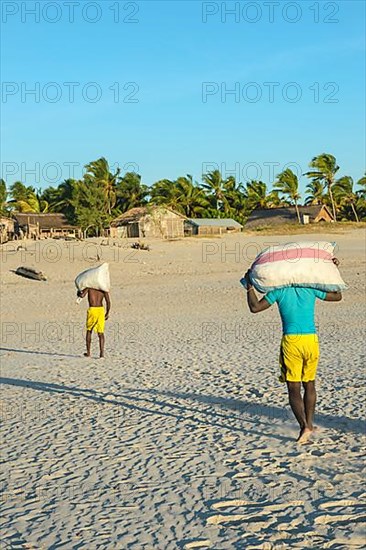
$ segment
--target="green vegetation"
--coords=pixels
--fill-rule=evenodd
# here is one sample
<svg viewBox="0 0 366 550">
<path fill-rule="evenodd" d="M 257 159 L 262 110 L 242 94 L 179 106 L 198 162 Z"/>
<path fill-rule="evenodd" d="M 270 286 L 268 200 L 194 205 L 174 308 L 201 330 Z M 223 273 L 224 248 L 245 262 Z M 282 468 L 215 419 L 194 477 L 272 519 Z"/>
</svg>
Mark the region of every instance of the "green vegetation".
<svg viewBox="0 0 366 550">
<path fill-rule="evenodd" d="M 337 217 L 337 207 L 333 195 L 333 188 L 337 182 L 335 178 L 335 175 L 339 169 L 334 156 L 325 153 L 313 158 L 309 165 L 313 170 L 306 173 L 307 177 L 311 178 L 313 183 L 319 183 L 324 185 L 327 190 L 327 192 L 332 208 L 334 220 L 336 221 Z"/>
<path fill-rule="evenodd" d="M 294 205 L 297 213 L 298 222 L 301 223 L 300 213 L 298 207 L 298 202 L 301 198 L 299 191 L 299 184 L 297 176 L 288 168 L 281 173 L 277 177 L 275 191 L 282 194 L 283 196 L 288 198 L 289 202 Z"/>
<path fill-rule="evenodd" d="M 237 182 L 233 176 L 226 178 L 217 170 L 203 174 L 201 182 L 194 181 L 191 175 L 182 176 L 173 181 L 166 179 L 159 180 L 150 186 L 143 184 L 140 175 L 130 171 L 121 176 L 120 169 L 112 172 L 106 159 L 103 157 L 86 165 L 86 172 L 80 180 L 67 179 L 56 187 L 50 187 L 40 190 L 17 181 L 7 187 L 4 181 L 0 179 L 0 206 L 2 215 L 9 215 L 13 212 L 45 213 L 59 212 L 64 213 L 70 222 L 93 234 L 107 227 L 112 219 L 131 208 L 148 205 L 163 205 L 188 217 L 233 218 L 241 223 L 245 222 L 252 210 L 256 208 L 271 208 L 294 205 L 300 223 L 299 205 L 302 198 L 300 194 L 298 177 L 288 168 L 276 176 L 272 189 L 265 182 L 252 180 L 245 183 Z M 340 221 L 366 221 L 366 176 L 362 177 L 355 185 L 351 177 L 346 175 L 336 179 L 339 167 L 334 156 L 324 153 L 312 159 L 309 165 L 310 171 L 304 174 L 310 180 L 306 188 L 304 200 L 305 205 L 327 205 L 333 213 L 334 219 Z"/>
</svg>

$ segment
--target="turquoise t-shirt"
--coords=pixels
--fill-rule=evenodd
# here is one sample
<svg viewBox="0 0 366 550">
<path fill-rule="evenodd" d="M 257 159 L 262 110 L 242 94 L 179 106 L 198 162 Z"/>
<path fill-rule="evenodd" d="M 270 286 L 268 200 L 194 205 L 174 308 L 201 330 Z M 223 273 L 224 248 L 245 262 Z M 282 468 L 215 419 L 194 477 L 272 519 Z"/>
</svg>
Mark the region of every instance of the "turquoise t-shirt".
<svg viewBox="0 0 366 550">
<path fill-rule="evenodd" d="M 283 334 L 316 334 L 315 319 L 315 302 L 316 298 L 324 300 L 326 296 L 326 292 L 310 288 L 292 287 L 272 290 L 265 295 L 265 299 L 271 304 L 277 302 L 282 322 L 283 330 Z"/>
</svg>

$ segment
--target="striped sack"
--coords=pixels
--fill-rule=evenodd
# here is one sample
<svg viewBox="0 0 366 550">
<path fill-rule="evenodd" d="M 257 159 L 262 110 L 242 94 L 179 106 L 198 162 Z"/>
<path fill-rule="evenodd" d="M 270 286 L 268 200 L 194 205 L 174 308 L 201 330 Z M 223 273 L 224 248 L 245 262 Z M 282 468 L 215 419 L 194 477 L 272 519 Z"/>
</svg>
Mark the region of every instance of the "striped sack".
<svg viewBox="0 0 366 550">
<path fill-rule="evenodd" d="M 343 280 L 337 267 L 332 261 L 336 244 L 324 241 L 303 241 L 268 247 L 258 255 L 252 265 L 249 278 L 251 283 L 258 292 L 265 293 L 275 289 L 287 287 L 305 287 L 318 289 L 326 292 L 341 291 L 349 288 Z M 243 277 L 240 282 L 246 287 L 246 282 Z"/>
</svg>

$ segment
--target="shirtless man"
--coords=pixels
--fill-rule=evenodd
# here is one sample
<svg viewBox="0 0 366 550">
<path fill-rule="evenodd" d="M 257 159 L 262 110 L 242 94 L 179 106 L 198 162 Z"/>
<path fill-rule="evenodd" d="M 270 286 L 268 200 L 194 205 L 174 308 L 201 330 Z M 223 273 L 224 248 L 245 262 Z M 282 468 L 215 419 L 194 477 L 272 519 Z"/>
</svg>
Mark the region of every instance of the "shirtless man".
<svg viewBox="0 0 366 550">
<path fill-rule="evenodd" d="M 104 349 L 105 341 L 104 332 L 105 320 L 108 319 L 111 306 L 110 297 L 108 292 L 106 292 L 90 288 L 85 289 L 76 293 L 79 298 L 84 298 L 87 293 L 88 297 L 89 307 L 87 312 L 86 329 L 86 353 L 83 355 L 90 358 L 91 354 L 91 345 L 92 331 L 98 332 L 100 353 L 100 358 L 104 358 Z M 104 299 L 106 303 L 106 313 L 103 304 Z"/>
<path fill-rule="evenodd" d="M 270 291 L 259 301 L 253 287 L 250 282 L 250 270 L 245 275 L 247 286 L 247 302 L 251 313 L 258 313 L 267 309 L 276 302 L 280 313 L 283 329 L 280 351 L 280 367 L 281 371 L 280 382 L 287 384 L 290 406 L 300 426 L 300 433 L 296 442 L 301 444 L 306 443 L 314 430 L 313 421 L 316 402 L 315 377 L 319 358 L 319 346 L 314 319 L 316 298 L 329 302 L 336 302 L 342 299 L 342 292 L 325 292 L 309 288 L 289 287 Z M 339 262 L 337 258 L 333 258 L 333 262 L 338 266 Z M 301 384 L 304 389 L 304 397 L 301 396 Z"/>
</svg>

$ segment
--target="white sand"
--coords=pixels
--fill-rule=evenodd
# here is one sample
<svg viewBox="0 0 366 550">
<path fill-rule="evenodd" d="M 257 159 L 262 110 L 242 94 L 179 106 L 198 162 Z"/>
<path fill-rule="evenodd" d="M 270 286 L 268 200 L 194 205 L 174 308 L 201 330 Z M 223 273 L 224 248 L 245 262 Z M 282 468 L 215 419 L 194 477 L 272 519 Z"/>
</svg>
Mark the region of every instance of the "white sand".
<svg viewBox="0 0 366 550">
<path fill-rule="evenodd" d="M 310 444 L 299 448 L 294 441 L 298 430 L 288 406 L 285 388 L 277 380 L 277 359 L 281 328 L 276 307 L 256 316 L 249 314 L 239 280 L 262 243 L 285 242 L 302 238 L 234 235 L 219 239 L 189 239 L 177 242 L 151 242 L 152 252 L 100 246 L 98 254 L 111 263 L 112 291 L 112 313 L 106 329 L 106 360 L 83 359 L 86 302 L 76 306 L 73 280 L 76 274 L 94 263 L 98 250 L 91 244 L 72 245 L 62 242 L 28 243 L 27 253 L 9 251 L 15 246 L 10 242 L 2 251 L 2 377 L 3 427 L 2 504 L 3 540 L 4 548 L 158 550 L 208 548 L 216 550 L 309 548 L 354 549 L 364 547 L 362 504 L 366 501 L 362 475 L 363 438 L 362 405 L 364 400 L 365 328 L 364 282 L 365 278 L 365 232 L 358 230 L 343 235 L 302 237 L 338 240 L 342 274 L 351 287 L 340 304 L 318 303 L 317 318 L 322 351 L 318 379 L 317 425 L 321 428 Z M 39 267 L 49 276 L 46 283 L 27 280 L 10 272 L 20 265 Z M 97 340 L 93 338 L 93 353 L 97 357 Z"/>
</svg>

